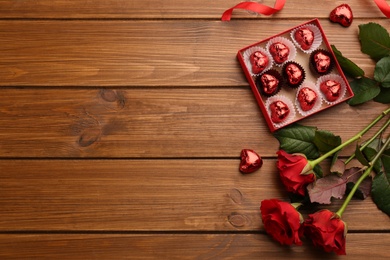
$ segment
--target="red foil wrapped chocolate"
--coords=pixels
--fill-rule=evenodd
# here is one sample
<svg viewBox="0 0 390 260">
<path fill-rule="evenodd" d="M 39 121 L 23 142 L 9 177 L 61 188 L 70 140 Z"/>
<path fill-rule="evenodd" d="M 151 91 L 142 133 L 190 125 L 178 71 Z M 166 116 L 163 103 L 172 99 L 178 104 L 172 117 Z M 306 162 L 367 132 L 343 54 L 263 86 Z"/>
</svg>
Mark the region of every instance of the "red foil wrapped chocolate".
<svg viewBox="0 0 390 260">
<path fill-rule="evenodd" d="M 256 51 L 250 55 L 250 62 L 252 65 L 252 71 L 254 74 L 258 74 L 262 72 L 268 65 L 270 61 L 269 62 L 268 56 L 260 51 Z"/>
<path fill-rule="evenodd" d="M 290 109 L 287 104 L 282 101 L 274 101 L 276 102 L 272 102 L 269 107 L 271 112 L 271 120 L 275 123 L 280 123 L 282 122 L 287 118 L 290 113 Z"/>
<path fill-rule="evenodd" d="M 281 42 L 276 42 L 272 44 L 271 44 L 269 48 L 269 51 L 273 58 L 275 62 L 275 63 L 280 64 L 284 62 L 288 59 L 290 52 L 290 48 L 289 50 L 288 46 Z"/>
<path fill-rule="evenodd" d="M 341 25 L 345 27 L 349 27 L 352 23 L 353 19 L 353 15 L 352 10 L 348 4 L 343 4 L 336 7 L 336 8 L 332 10 L 329 16 L 329 20 L 335 23 L 339 23 Z"/>
<path fill-rule="evenodd" d="M 290 61 L 285 64 L 283 68 L 283 76 L 286 78 L 286 82 L 288 86 L 295 88 L 297 87 L 304 81 L 305 77 L 305 72 L 302 66 L 296 62 Z"/>
<path fill-rule="evenodd" d="M 323 94 L 326 100 L 330 102 L 334 102 L 335 101 L 340 97 L 341 91 L 341 84 L 338 82 L 334 80 L 326 80 L 320 84 L 320 90 Z"/>
<path fill-rule="evenodd" d="M 272 96 L 279 92 L 280 88 L 281 90 L 283 80 L 282 77 L 278 71 L 272 69 L 265 72 L 261 75 L 256 78 L 256 84 L 258 88 L 260 93 L 265 96 L 268 97 Z"/>
<path fill-rule="evenodd" d="M 312 109 L 316 103 L 318 96 L 316 92 L 312 89 L 307 87 L 304 87 L 300 89 L 297 96 L 300 107 L 303 111 L 308 111 Z"/>
<path fill-rule="evenodd" d="M 251 173 L 256 171 L 261 167 L 263 163 L 262 159 L 254 150 L 248 149 L 243 149 L 241 152 L 241 161 L 239 167 L 240 172 L 245 173 Z"/>
<path fill-rule="evenodd" d="M 324 75 L 330 73 L 330 72 L 333 68 L 334 64 L 334 61 L 332 56 L 329 52 L 325 50 L 320 49 L 313 52 L 310 57 L 310 62 L 314 71 L 320 75 Z"/>
<path fill-rule="evenodd" d="M 296 41 L 301 47 L 303 50 L 307 50 L 310 49 L 313 43 L 314 39 L 314 33 L 310 28 L 306 27 L 302 27 L 302 28 L 297 29 L 294 34 L 294 37 Z"/>
</svg>

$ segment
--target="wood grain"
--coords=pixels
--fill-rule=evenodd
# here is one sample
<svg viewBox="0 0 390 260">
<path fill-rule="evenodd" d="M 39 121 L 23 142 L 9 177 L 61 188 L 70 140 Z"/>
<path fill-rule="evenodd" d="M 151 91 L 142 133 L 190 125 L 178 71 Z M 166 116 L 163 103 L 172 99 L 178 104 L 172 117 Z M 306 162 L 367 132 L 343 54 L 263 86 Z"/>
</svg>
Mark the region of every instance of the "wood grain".
<svg viewBox="0 0 390 260">
<path fill-rule="evenodd" d="M 247 20 L 228 23 L 201 20 L 167 21 L 163 23 L 156 21 L 110 21 L 90 20 L 40 21 L 0 20 L 0 51 L 2 58 L 0 64 L 0 86 L 54 86 L 75 87 L 79 86 L 134 87 L 196 87 L 249 86 L 236 58 L 237 51 L 256 42 L 286 30 L 303 22 L 303 20 L 279 20 L 277 24 L 272 20 L 268 20 L 256 22 Z M 368 76 L 372 76 L 374 68 L 373 61 L 360 51 L 360 44 L 357 37 L 358 30 L 357 25 L 348 30 L 323 18 L 321 21 L 330 43 L 336 45 L 341 52 L 364 69 Z M 386 28 L 390 28 L 390 20 L 381 20 L 375 19 L 371 22 L 378 22 Z M 356 24 L 366 23 L 366 20 L 355 20 Z"/>
<path fill-rule="evenodd" d="M 238 158 L 241 149 L 248 148 L 254 149 L 264 157 L 275 157 L 279 144 L 269 130 L 252 93 L 249 88 L 226 88 L 206 89 L 183 89 L 18 89 L 3 89 L 0 96 L 0 157 L 6 158 L 15 157 L 56 157 L 75 158 L 79 157 L 120 158 L 168 158 L 209 157 L 219 158 L 223 157 Z M 333 132 L 346 140 L 362 129 L 387 107 L 373 102 L 364 106 L 351 107 L 344 103 L 301 121 L 302 124 Z M 349 155 L 353 149 L 352 145 L 349 150 L 345 150 L 343 155 Z"/>
<path fill-rule="evenodd" d="M 234 160 L 115 160 L 0 160 L 1 181 L 0 186 L 0 203 L 2 207 L 0 214 L 0 231 L 84 231 L 88 230 L 99 231 L 256 231 L 263 229 L 259 210 L 260 202 L 265 199 L 278 198 L 286 201 L 288 197 L 281 184 L 275 165 L 276 160 L 265 160 L 262 169 L 254 174 L 244 175 L 238 171 L 239 159 Z M 353 200 L 342 217 L 348 224 L 349 230 L 390 230 L 390 225 L 387 215 L 378 210 L 370 198 L 363 201 Z M 332 206 L 323 206 L 302 211 L 308 213 L 324 207 L 336 211 L 341 206 L 342 200 L 335 200 Z"/>
<path fill-rule="evenodd" d="M 272 241 L 265 234 L 193 234 L 140 234 L 128 235 L 124 234 L 114 235 L 99 235 L 91 234 L 79 235 L 69 234 L 65 235 L 61 234 L 54 235 L 48 234 L 36 235 L 32 234 L 22 235 L 0 235 L 0 256 L 4 259 L 36 258 L 43 259 L 59 258 L 64 259 L 105 259 L 109 258 L 124 259 L 245 259 L 303 259 L 307 260 L 316 259 L 340 259 L 334 254 L 328 254 L 312 247 L 310 241 L 305 241 L 304 246 L 286 247 L 280 246 Z M 346 256 L 342 256 L 342 259 L 388 259 L 388 255 L 382 245 L 390 243 L 390 234 L 347 234 Z"/>
<path fill-rule="evenodd" d="M 219 19 L 225 10 L 234 6 L 240 2 L 236 0 L 217 0 L 205 2 L 200 0 L 164 1 L 149 0 L 137 1 L 115 0 L 97 1 L 79 0 L 46 0 L 24 1 L 2 0 L 0 3 L 0 17 L 5 18 L 17 18 L 21 19 L 30 18 L 52 18 L 56 19 L 61 18 L 75 18 L 132 19 L 206 19 Z M 332 9 L 345 2 L 328 0 L 322 1 L 311 1 L 307 0 L 295 1 L 286 1 L 284 9 L 270 18 L 275 19 L 295 18 L 310 19 L 313 17 L 323 18 L 327 18 Z M 352 8 L 355 18 L 370 18 L 385 17 L 380 11 L 373 1 L 365 1 L 353 0 L 347 2 Z M 266 19 L 271 16 L 254 15 L 242 10 L 234 10 L 233 19 L 241 18 L 260 19 Z M 274 0 L 258 1 L 269 6 L 274 6 Z"/>
<path fill-rule="evenodd" d="M 236 58 L 239 49 L 314 18 L 319 18 L 328 39 L 346 56 L 363 68 L 369 78 L 373 75 L 374 63 L 359 50 L 358 24 L 376 22 L 389 29 L 390 23 L 372 1 L 353 0 L 348 2 L 353 10 L 355 19 L 351 27 L 344 28 L 327 20 L 329 12 L 343 1 L 287 1 L 283 10 L 272 16 L 258 16 L 236 9 L 230 22 L 219 21 L 223 11 L 239 2 L 235 0 L 202 1 L 198 0 L 167 1 L 87 0 L 47 0 L 25 1 L 0 0 L 0 259 L 310 259 L 336 259 L 335 254 L 326 254 L 313 248 L 308 240 L 303 247 L 286 248 L 273 241 L 265 234 L 259 211 L 260 201 L 274 197 L 287 201 L 288 197 L 281 184 L 275 167 L 278 142 L 269 131 Z M 343 216 L 348 228 L 346 259 L 388 259 L 386 245 L 390 243 L 390 220 L 369 198 L 363 201 L 353 199 Z M 371 102 L 362 106 L 351 107 L 344 103 L 299 122 L 334 132 L 344 140 L 352 136 L 388 106 Z M 264 164 L 260 171 L 245 176 L 238 171 L 240 150 L 244 148 L 254 149 L 264 158 Z M 304 216 L 325 207 L 336 212 L 343 200 L 335 200 L 333 205 L 301 210 Z M 347 156 L 353 151 L 351 146 L 341 154 Z M 265 0 L 260 2 L 272 6 L 275 1 Z"/>
</svg>

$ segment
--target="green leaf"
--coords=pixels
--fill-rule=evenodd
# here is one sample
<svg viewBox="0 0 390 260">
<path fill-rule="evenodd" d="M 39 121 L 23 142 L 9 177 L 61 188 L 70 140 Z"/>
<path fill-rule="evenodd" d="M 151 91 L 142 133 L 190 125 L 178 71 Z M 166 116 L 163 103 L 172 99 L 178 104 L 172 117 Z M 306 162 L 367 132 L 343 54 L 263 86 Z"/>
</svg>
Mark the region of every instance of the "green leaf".
<svg viewBox="0 0 390 260">
<path fill-rule="evenodd" d="M 388 32 L 385 28 L 380 25 L 376 23 L 371 23 L 359 25 L 359 37 L 361 44 L 361 48 L 362 52 L 369 55 L 373 59 L 377 61 L 384 57 L 390 55 L 390 37 Z"/>
<path fill-rule="evenodd" d="M 390 102 L 390 88 L 385 88 L 381 87 L 380 89 L 380 93 L 374 98 L 374 101 L 384 104 L 389 104 Z"/>
<path fill-rule="evenodd" d="M 348 104 L 352 106 L 355 105 L 361 104 L 371 100 L 377 96 L 380 92 L 381 90 L 376 81 L 373 80 L 365 77 L 362 78 L 353 80 L 350 84 L 351 87 L 354 93 L 354 97 L 351 98 L 348 102 Z"/>
<path fill-rule="evenodd" d="M 377 62 L 374 73 L 374 79 L 379 82 L 380 82 L 382 87 L 386 88 L 390 88 L 390 57 L 386 57 L 384 58 L 383 58 Z"/>
<path fill-rule="evenodd" d="M 355 156 L 356 158 L 362 165 L 369 166 L 369 162 L 371 160 L 366 158 L 366 157 L 360 149 L 360 147 L 361 146 L 357 145 L 355 151 Z M 366 150 L 370 149 L 367 146 Z"/>
<path fill-rule="evenodd" d="M 365 157 L 368 161 L 372 161 L 377 154 L 378 152 L 378 150 L 370 147 L 366 147 L 363 151 L 363 153 Z M 378 173 L 380 172 L 382 167 L 381 160 L 377 160 L 374 166 L 374 171 Z M 368 164 L 367 165 L 368 167 Z"/>
<path fill-rule="evenodd" d="M 368 161 L 372 161 L 377 154 L 378 152 L 384 144 L 383 140 L 379 139 L 381 138 L 376 138 L 362 151 L 363 155 L 367 160 Z M 382 160 L 377 160 L 374 166 L 374 170 L 377 174 L 378 173 L 383 170 L 383 165 Z M 384 152 L 383 152 L 382 156 L 387 155 L 385 156 L 390 156 L 390 149 L 388 146 Z"/>
<path fill-rule="evenodd" d="M 315 136 L 313 141 L 316 146 L 321 153 L 325 153 L 340 145 L 341 144 L 341 140 L 340 136 L 337 136 L 332 133 L 328 131 L 322 130 L 318 130 L 315 132 Z"/>
<path fill-rule="evenodd" d="M 317 179 L 319 179 L 323 177 L 323 172 L 322 168 L 318 163 L 314 168 L 313 170 Z"/>
<path fill-rule="evenodd" d="M 289 153 L 301 153 L 305 154 L 308 159 L 313 159 L 319 157 L 319 152 L 313 141 L 315 134 L 317 128 L 313 127 L 304 126 L 297 124 L 292 125 L 281 129 L 274 133 L 274 135 L 278 140 L 280 144 L 280 149 L 282 149 Z"/>
<path fill-rule="evenodd" d="M 390 216 L 390 156 L 386 154 L 381 156 L 381 160 L 383 165 L 383 171 L 376 175 L 373 181 L 372 188 L 372 196 L 373 200 L 379 209 L 383 211 L 385 213 Z"/>
<path fill-rule="evenodd" d="M 364 76 L 364 71 L 353 62 L 347 58 L 343 56 L 341 52 L 333 45 L 331 45 L 333 51 L 337 59 L 337 60 L 345 74 L 346 74 L 351 77 L 355 78 L 359 78 Z"/>
</svg>

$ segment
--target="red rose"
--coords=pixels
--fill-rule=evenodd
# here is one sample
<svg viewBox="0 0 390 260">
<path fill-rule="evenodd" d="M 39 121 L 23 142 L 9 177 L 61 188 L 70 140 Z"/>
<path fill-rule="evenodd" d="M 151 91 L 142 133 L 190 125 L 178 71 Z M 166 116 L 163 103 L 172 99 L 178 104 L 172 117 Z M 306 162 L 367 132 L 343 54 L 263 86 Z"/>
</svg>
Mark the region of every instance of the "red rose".
<svg viewBox="0 0 390 260">
<path fill-rule="evenodd" d="M 262 200 L 260 209 L 265 230 L 271 237 L 283 245 L 289 245 L 293 244 L 302 245 L 302 242 L 299 237 L 301 229 L 301 223 L 303 223 L 303 219 L 299 212 L 289 203 L 280 201 L 276 199 L 271 199 L 267 200 Z"/>
<path fill-rule="evenodd" d="M 346 253 L 345 249 L 346 241 L 345 241 L 347 230 L 345 223 L 335 214 L 328 210 L 321 210 L 313 214 L 309 215 L 308 219 L 305 220 L 304 225 L 304 232 L 305 236 L 311 240 L 315 246 L 323 248 L 327 252 L 334 252 L 338 255 L 345 255 Z"/>
<path fill-rule="evenodd" d="M 277 151 L 278 157 L 277 166 L 283 184 L 286 186 L 287 191 L 304 196 L 306 192 L 307 185 L 315 181 L 315 176 L 312 170 L 312 167 L 304 154 L 290 154 L 282 150 Z"/>
</svg>

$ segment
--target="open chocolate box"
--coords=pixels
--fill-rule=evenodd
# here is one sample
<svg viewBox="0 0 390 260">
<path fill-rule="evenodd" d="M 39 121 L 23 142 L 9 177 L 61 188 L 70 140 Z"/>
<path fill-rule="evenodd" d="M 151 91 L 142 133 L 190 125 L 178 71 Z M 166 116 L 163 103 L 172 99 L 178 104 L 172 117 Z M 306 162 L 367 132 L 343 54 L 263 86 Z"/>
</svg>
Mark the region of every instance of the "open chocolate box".
<svg viewBox="0 0 390 260">
<path fill-rule="evenodd" d="M 353 97 L 353 93 L 339 65 L 328 41 L 318 20 L 314 19 L 283 32 L 239 50 L 237 56 L 257 101 L 269 127 L 272 133 L 276 130 L 345 101 Z"/>
</svg>

